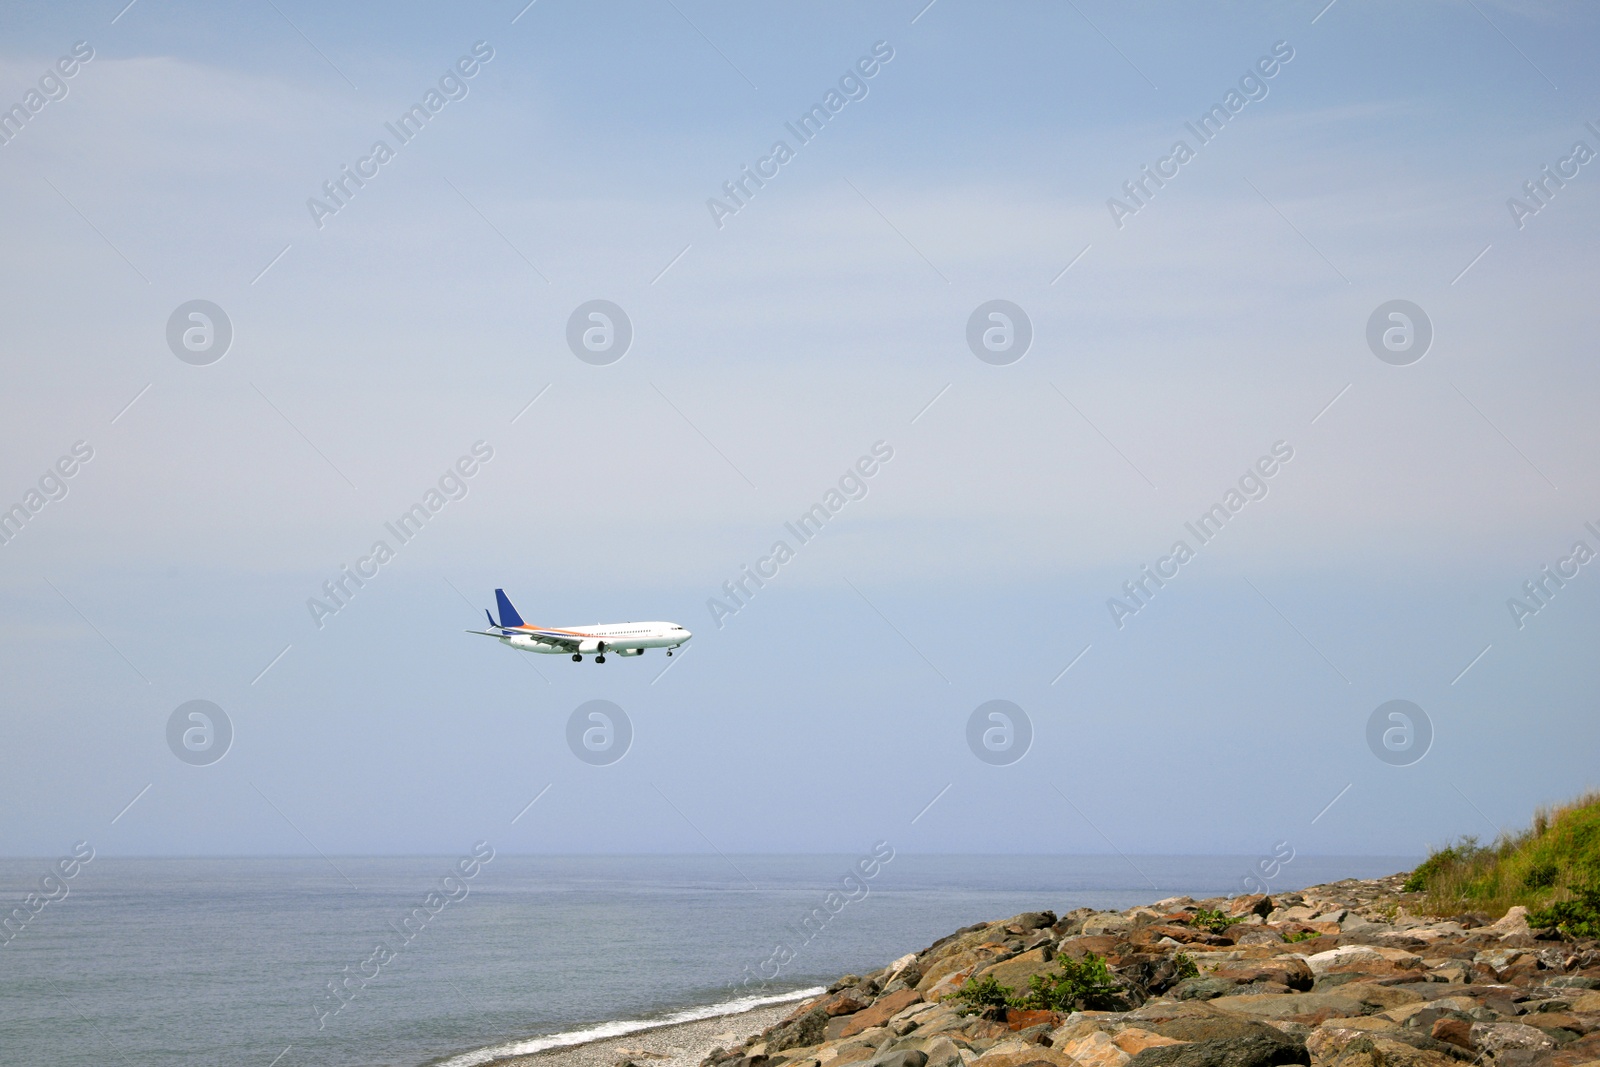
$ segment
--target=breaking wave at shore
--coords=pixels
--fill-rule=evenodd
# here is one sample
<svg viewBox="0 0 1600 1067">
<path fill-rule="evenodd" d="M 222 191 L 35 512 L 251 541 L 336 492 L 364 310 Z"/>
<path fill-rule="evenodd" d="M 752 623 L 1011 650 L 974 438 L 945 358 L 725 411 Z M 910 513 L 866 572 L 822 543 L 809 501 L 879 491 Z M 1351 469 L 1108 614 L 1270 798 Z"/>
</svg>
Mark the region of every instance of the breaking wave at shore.
<svg viewBox="0 0 1600 1067">
<path fill-rule="evenodd" d="M 807 999 L 824 992 L 824 987 L 815 986 L 780 994 L 748 996 L 703 1006 L 679 1010 L 656 1018 L 617 1020 L 543 1036 L 506 1042 L 436 1061 L 433 1067 L 476 1067 L 515 1056 L 523 1056 L 556 1048 L 569 1047 L 674 1025 L 740 1014 L 757 1008 Z"/>
</svg>

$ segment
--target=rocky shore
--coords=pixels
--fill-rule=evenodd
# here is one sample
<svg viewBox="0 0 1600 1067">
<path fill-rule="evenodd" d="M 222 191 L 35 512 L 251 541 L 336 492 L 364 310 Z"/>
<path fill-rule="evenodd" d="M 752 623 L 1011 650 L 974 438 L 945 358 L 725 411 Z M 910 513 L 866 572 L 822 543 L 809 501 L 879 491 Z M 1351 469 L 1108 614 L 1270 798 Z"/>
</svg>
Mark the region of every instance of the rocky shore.
<svg viewBox="0 0 1600 1067">
<path fill-rule="evenodd" d="M 1401 892 L 1404 875 L 1375 880 L 1349 880 L 1289 893 L 1198 900 L 1180 896 L 1120 912 L 1035 912 L 968 927 L 867 975 L 847 975 L 755 1036 L 711 1050 L 700 1067 L 1190 1067 L 1444 1067 L 1483 1063 L 1501 1067 L 1600 1067 L 1600 944 L 1530 927 L 1520 906 L 1498 917 L 1475 912 L 1443 918 L 1413 914 L 1420 898 Z"/>
</svg>

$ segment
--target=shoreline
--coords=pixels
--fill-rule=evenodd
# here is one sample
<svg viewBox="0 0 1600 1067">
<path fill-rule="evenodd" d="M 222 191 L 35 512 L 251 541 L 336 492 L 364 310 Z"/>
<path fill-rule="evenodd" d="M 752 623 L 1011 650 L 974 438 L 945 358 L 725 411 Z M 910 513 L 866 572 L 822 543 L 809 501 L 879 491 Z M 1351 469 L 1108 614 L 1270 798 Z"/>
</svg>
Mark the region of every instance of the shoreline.
<svg viewBox="0 0 1600 1067">
<path fill-rule="evenodd" d="M 759 995 L 671 1012 L 657 1018 L 615 1020 L 542 1036 L 510 1040 L 434 1060 L 428 1067 L 610 1067 L 623 1058 L 635 1059 L 643 1067 L 696 1067 L 715 1047 L 732 1047 L 752 1032 L 763 1030 L 789 1015 L 797 1003 L 820 995 L 825 990 L 820 985 L 778 994 Z"/>
<path fill-rule="evenodd" d="M 1600 1067 L 1600 939 L 1531 923 L 1528 906 L 1514 906 L 1498 917 L 1474 910 L 1447 917 L 1422 910 L 1423 896 L 1402 873 L 1374 879 L 1349 878 L 1289 892 L 1194 899 L 1183 895 L 1117 911 L 1080 907 L 1062 916 L 1045 909 L 963 927 L 868 974 L 846 974 L 827 987 L 725 1002 L 649 1020 L 622 1021 L 480 1049 L 435 1064 L 443 1067 L 1291 1067 Z"/>
</svg>

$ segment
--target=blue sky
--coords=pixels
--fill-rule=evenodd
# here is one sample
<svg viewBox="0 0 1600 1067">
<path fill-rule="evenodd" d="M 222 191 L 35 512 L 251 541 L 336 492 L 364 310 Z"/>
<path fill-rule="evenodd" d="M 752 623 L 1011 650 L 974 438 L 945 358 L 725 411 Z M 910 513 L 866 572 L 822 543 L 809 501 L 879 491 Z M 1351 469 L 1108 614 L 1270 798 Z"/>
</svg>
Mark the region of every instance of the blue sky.
<svg viewBox="0 0 1600 1067">
<path fill-rule="evenodd" d="M 1414 854 L 1461 832 L 1487 835 L 1593 783 L 1596 579 L 1587 566 L 1518 629 L 1505 602 L 1600 522 L 1593 339 L 1595 166 L 1583 166 L 1519 229 L 1506 202 L 1581 140 L 1600 150 L 1594 13 L 1548 3 L 1135 3 L 716 5 L 685 0 L 612 4 L 200 5 L 139 0 L 0 12 L 0 106 L 18 102 L 81 40 L 94 54 L 0 151 L 5 390 L 0 395 L 0 497 L 9 508 L 81 440 L 94 454 L 0 552 L 3 854 L 53 854 L 84 838 L 111 854 L 452 853 L 485 836 L 509 851 L 855 851 L 881 838 L 909 851 L 1264 852 L 1283 839 L 1308 852 Z M 466 633 L 499 585 L 539 623 L 670 618 L 697 632 L 684 657 L 582 663 L 517 655 Z M 314 626 L 305 603 L 480 440 L 494 457 L 336 616 Z M 879 440 L 895 457 L 736 615 L 717 627 L 707 604 Z M 1280 440 L 1294 457 L 1138 614 L 1116 627 L 1107 605 Z M 493 52 L 450 101 L 320 228 L 306 205 L 480 41 Z M 1119 229 L 1106 205 L 1278 45 L 1294 58 Z M 720 228 L 706 204 L 876 46 L 894 56 Z M 633 720 L 633 750 L 610 767 L 584 765 L 565 746 L 566 718 L 588 699 L 614 700 Z M 974 707 L 1012 699 L 1033 721 L 1032 750 L 1008 767 L 979 762 L 964 739 Z M 566 348 L 567 317 L 593 298 L 622 305 L 635 332 L 624 359 L 591 367 Z M 992 367 L 966 348 L 967 316 L 991 298 L 1021 305 L 1035 336 L 1020 362 Z M 167 718 L 192 698 L 224 708 L 235 735 L 221 762 L 189 767 L 167 750 Z M 220 362 L 192 367 L 167 348 L 167 318 L 193 298 L 222 306 L 235 336 Z M 1368 750 L 1368 716 L 1397 697 L 1424 708 L 1435 734 L 1425 758 L 1394 767 Z M 1395 298 L 1421 305 L 1435 334 L 1421 361 L 1393 367 L 1367 348 L 1368 316 Z"/>
</svg>

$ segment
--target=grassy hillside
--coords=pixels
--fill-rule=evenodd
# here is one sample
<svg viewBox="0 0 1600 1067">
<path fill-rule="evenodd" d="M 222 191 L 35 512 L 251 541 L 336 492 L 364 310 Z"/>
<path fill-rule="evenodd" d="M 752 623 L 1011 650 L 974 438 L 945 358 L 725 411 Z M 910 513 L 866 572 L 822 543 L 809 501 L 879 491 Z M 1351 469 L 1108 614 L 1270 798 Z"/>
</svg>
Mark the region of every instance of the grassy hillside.
<svg viewBox="0 0 1600 1067">
<path fill-rule="evenodd" d="M 1472 910 L 1498 915 L 1513 905 L 1526 905 L 1530 910 L 1529 921 L 1536 926 L 1559 926 L 1576 936 L 1600 936 L 1600 792 L 1592 792 L 1564 806 L 1537 811 L 1531 828 L 1484 846 L 1471 836 L 1435 851 L 1412 873 L 1405 886 L 1406 892 L 1424 892 L 1423 910 L 1442 915 Z"/>
</svg>

